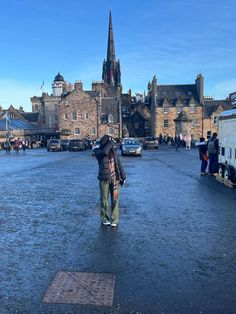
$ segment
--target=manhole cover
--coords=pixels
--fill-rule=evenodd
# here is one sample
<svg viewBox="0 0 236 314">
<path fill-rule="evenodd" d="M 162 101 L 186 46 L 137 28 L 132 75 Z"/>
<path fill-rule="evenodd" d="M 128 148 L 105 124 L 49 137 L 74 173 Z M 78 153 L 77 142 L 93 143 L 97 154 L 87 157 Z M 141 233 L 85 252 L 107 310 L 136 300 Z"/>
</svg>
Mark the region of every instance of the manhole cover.
<svg viewBox="0 0 236 314">
<path fill-rule="evenodd" d="M 101 273 L 91 273 L 71 272 L 67 272 L 59 271 L 55 276 L 50 286 L 49 286 L 43 299 L 43 302 L 48 303 L 62 303 L 92 305 L 97 305 L 112 306 L 113 302 L 114 292 L 115 279 L 115 275 L 111 274 Z"/>
</svg>

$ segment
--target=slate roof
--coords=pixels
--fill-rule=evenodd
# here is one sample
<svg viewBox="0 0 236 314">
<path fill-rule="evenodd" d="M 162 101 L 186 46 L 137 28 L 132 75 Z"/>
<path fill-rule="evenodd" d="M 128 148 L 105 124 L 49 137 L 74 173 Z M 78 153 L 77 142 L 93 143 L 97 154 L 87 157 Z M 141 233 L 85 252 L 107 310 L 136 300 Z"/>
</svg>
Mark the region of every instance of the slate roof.
<svg viewBox="0 0 236 314">
<path fill-rule="evenodd" d="M 157 106 L 162 106 L 165 98 L 167 99 L 169 103 L 173 106 L 175 106 L 178 99 L 180 99 L 184 105 L 188 105 L 191 99 L 192 99 L 197 103 L 199 103 L 199 99 L 196 86 L 195 84 L 186 84 L 184 85 L 158 85 L 157 88 Z"/>
<path fill-rule="evenodd" d="M 232 105 L 231 105 L 229 100 L 204 100 L 204 118 L 210 118 L 213 112 L 214 112 L 220 107 L 218 106 L 222 106 L 224 110 L 227 110 L 232 109 Z"/>
<path fill-rule="evenodd" d="M 9 120 L 8 123 L 8 130 L 12 130 L 11 131 L 23 129 L 24 130 L 40 130 L 42 129 L 33 124 L 20 120 L 16 120 L 18 119 L 14 120 Z M 6 131 L 6 120 L 5 118 L 1 120 L 0 121 L 0 131 Z"/>
<path fill-rule="evenodd" d="M 30 122 L 38 122 L 38 120 L 39 112 L 22 112 L 21 114 Z"/>
<path fill-rule="evenodd" d="M 99 92 L 95 91 L 85 91 L 90 97 L 94 98 L 99 97 Z"/>
<path fill-rule="evenodd" d="M 113 117 L 114 123 L 115 124 L 119 122 L 118 106 L 117 99 L 118 98 L 110 98 L 106 97 L 108 98 L 103 98 L 101 102 L 101 114 L 105 115 L 109 115 L 111 113 Z"/>
</svg>

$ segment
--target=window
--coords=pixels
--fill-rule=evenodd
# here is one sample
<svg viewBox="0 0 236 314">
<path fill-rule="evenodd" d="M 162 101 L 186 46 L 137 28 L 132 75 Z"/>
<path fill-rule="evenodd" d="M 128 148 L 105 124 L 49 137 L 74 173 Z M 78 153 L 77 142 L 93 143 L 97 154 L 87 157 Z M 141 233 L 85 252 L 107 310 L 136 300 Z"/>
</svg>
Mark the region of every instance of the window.
<svg viewBox="0 0 236 314">
<path fill-rule="evenodd" d="M 180 92 L 175 92 L 176 97 L 179 97 L 180 96 Z"/>
<path fill-rule="evenodd" d="M 87 119 L 88 119 L 89 115 L 88 113 L 84 113 L 84 118 Z"/>
<path fill-rule="evenodd" d="M 177 105 L 176 110 L 177 113 L 181 113 L 182 111 L 182 105 Z"/>
<path fill-rule="evenodd" d="M 139 123 L 137 122 L 135 122 L 134 127 L 135 129 L 139 129 Z"/>
<path fill-rule="evenodd" d="M 227 149 L 227 158 L 230 159 L 232 158 L 232 150 L 229 146 Z"/>
<path fill-rule="evenodd" d="M 57 110 L 57 104 L 54 104 L 54 110 Z"/>
<path fill-rule="evenodd" d="M 34 106 L 35 111 L 39 111 L 39 106 L 37 105 Z"/>
<path fill-rule="evenodd" d="M 165 127 L 168 127 L 168 120 L 166 118 L 163 123 L 164 128 Z"/>
<path fill-rule="evenodd" d="M 77 113 L 76 112 L 72 112 L 72 120 L 77 120 Z"/>
<path fill-rule="evenodd" d="M 195 120 L 192 120 L 191 124 L 191 128 L 195 128 L 196 125 Z"/>
<path fill-rule="evenodd" d="M 79 135 L 80 133 L 80 128 L 75 128 L 74 134 Z"/>
<path fill-rule="evenodd" d="M 213 123 L 216 124 L 218 123 L 218 116 L 214 116 L 213 119 Z"/>
<path fill-rule="evenodd" d="M 190 103 L 190 113 L 195 113 L 195 104 Z"/>
<path fill-rule="evenodd" d="M 163 96 L 167 96 L 167 93 L 165 92 L 162 93 Z"/>
<path fill-rule="evenodd" d="M 221 147 L 221 155 L 224 156 L 225 156 L 225 147 Z"/>
<path fill-rule="evenodd" d="M 65 113 L 64 115 L 64 119 L 67 120 L 68 118 L 68 113 Z"/>
<path fill-rule="evenodd" d="M 149 129 L 149 124 L 146 120 L 145 123 L 145 129 Z"/>
<path fill-rule="evenodd" d="M 108 123 L 113 123 L 114 122 L 113 115 L 110 113 L 108 116 Z"/>
<path fill-rule="evenodd" d="M 109 135 L 113 135 L 114 133 L 114 128 L 110 127 L 109 130 L 108 134 L 109 132 Z"/>
<path fill-rule="evenodd" d="M 92 134 L 95 135 L 96 135 L 96 127 L 92 127 Z"/>
<path fill-rule="evenodd" d="M 210 139 L 211 135 L 211 131 L 207 131 L 207 139 Z"/>
<path fill-rule="evenodd" d="M 192 92 L 188 92 L 188 96 L 192 96 Z"/>
<path fill-rule="evenodd" d="M 169 107 L 165 106 L 163 108 L 163 113 L 166 114 L 168 113 L 168 108 Z"/>
<path fill-rule="evenodd" d="M 55 115 L 55 121 L 58 121 L 58 117 L 59 116 Z"/>
</svg>

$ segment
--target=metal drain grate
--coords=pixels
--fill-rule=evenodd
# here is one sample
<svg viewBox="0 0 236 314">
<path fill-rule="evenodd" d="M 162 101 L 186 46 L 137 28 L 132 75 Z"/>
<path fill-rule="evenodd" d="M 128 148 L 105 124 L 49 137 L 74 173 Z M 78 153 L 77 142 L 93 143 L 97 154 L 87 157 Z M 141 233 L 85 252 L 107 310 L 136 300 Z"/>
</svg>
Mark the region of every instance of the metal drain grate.
<svg viewBox="0 0 236 314">
<path fill-rule="evenodd" d="M 50 286 L 49 286 L 43 299 L 43 302 L 48 303 L 63 303 L 72 304 L 95 305 L 112 306 L 113 302 L 114 292 L 115 279 L 115 275 L 111 274 L 101 273 L 92 273 L 70 272 L 66 272 L 60 271 L 56 273 L 56 274 Z"/>
</svg>

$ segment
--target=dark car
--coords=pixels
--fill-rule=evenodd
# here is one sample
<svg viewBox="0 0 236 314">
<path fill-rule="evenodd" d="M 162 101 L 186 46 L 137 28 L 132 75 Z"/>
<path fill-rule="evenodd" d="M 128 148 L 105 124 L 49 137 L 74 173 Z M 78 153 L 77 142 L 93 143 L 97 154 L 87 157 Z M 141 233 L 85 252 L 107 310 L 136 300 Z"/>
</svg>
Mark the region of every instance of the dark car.
<svg viewBox="0 0 236 314">
<path fill-rule="evenodd" d="M 86 147 L 86 149 L 92 149 L 93 144 L 92 146 L 92 140 L 87 138 L 84 138 L 85 143 Z"/>
<path fill-rule="evenodd" d="M 69 151 L 85 151 L 86 149 L 86 144 L 84 139 L 71 139 L 69 143 Z"/>
<path fill-rule="evenodd" d="M 47 144 L 47 149 L 48 153 L 50 151 L 61 151 L 62 149 L 61 145 L 61 141 L 58 139 L 51 139 Z"/>
<path fill-rule="evenodd" d="M 158 149 L 159 147 L 158 138 L 154 137 L 146 137 L 144 140 L 143 144 L 143 148 L 146 149 L 150 148 L 154 148 Z"/>
<path fill-rule="evenodd" d="M 122 156 L 127 155 L 133 155 L 142 156 L 142 146 L 140 142 L 136 139 L 131 138 L 127 138 L 125 139 L 124 139 L 121 150 Z"/>
<path fill-rule="evenodd" d="M 62 150 L 65 151 L 69 149 L 69 140 L 61 140 L 61 142 Z"/>
</svg>

